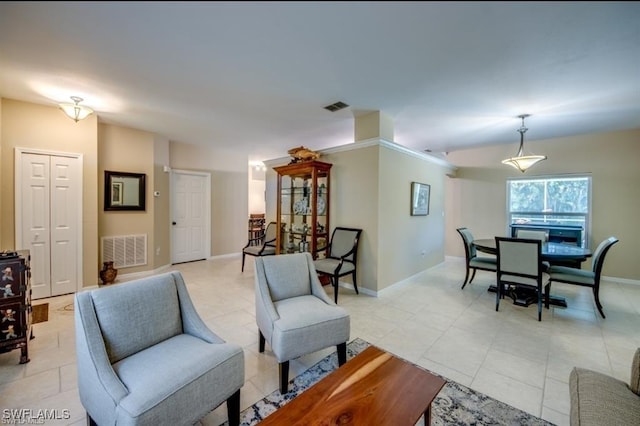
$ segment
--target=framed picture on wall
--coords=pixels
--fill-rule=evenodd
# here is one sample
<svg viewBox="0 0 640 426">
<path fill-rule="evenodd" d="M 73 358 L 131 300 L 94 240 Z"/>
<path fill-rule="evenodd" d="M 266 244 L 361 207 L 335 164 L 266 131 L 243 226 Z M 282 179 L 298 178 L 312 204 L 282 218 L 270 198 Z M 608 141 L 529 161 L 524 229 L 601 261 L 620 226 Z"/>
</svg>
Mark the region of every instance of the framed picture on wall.
<svg viewBox="0 0 640 426">
<path fill-rule="evenodd" d="M 117 206 L 118 205 L 122 205 L 123 199 L 123 186 L 122 182 L 112 182 L 111 187 L 111 205 Z"/>
<path fill-rule="evenodd" d="M 430 186 L 431 185 L 415 182 L 411 182 L 411 216 L 421 216 L 429 214 Z"/>
</svg>

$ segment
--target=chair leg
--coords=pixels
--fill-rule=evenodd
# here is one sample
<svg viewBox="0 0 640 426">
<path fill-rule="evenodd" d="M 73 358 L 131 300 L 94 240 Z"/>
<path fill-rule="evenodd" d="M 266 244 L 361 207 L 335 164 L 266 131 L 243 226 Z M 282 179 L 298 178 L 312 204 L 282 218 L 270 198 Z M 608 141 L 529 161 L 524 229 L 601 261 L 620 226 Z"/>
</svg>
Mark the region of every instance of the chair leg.
<svg viewBox="0 0 640 426">
<path fill-rule="evenodd" d="M 289 365 L 289 361 L 285 361 L 279 364 L 280 389 L 280 393 L 283 395 L 287 393 L 288 391 L 288 385 Z"/>
<path fill-rule="evenodd" d="M 261 331 L 259 329 L 259 352 L 262 353 L 264 352 L 265 348 L 265 338 Z"/>
<path fill-rule="evenodd" d="M 227 399 L 227 406 L 228 420 L 229 426 L 238 426 L 240 423 L 240 390 L 237 390 L 231 397 Z"/>
<path fill-rule="evenodd" d="M 89 414 L 90 413 L 86 413 L 86 418 L 87 426 L 97 426 L 97 423 L 93 420 Z"/>
<path fill-rule="evenodd" d="M 338 301 L 338 294 L 339 280 L 337 275 L 334 275 L 332 281 L 333 281 L 334 291 L 334 301 L 337 305 Z"/>
<path fill-rule="evenodd" d="M 464 281 L 462 286 L 461 289 L 464 289 L 467 283 L 469 276 L 469 268 L 467 265 Z"/>
<path fill-rule="evenodd" d="M 503 285 L 498 279 L 496 289 L 496 311 L 499 311 L 499 305 L 502 291 L 502 287 Z"/>
<path fill-rule="evenodd" d="M 245 271 L 244 270 L 245 262 L 245 255 L 243 252 L 242 259 L 242 265 L 241 272 Z"/>
<path fill-rule="evenodd" d="M 538 301 L 537 305 L 538 307 L 538 321 L 541 321 L 542 313 L 542 287 L 543 286 L 539 285 L 537 293 L 537 297 Z"/>
<path fill-rule="evenodd" d="M 545 308 L 548 309 L 549 309 L 550 303 L 550 297 L 551 281 L 550 281 L 546 284 L 545 289 Z"/>
<path fill-rule="evenodd" d="M 356 271 L 354 270 L 352 274 L 353 282 L 356 294 L 359 294 L 356 279 Z"/>
<path fill-rule="evenodd" d="M 469 283 L 471 283 L 475 277 L 477 271 L 478 270 L 474 268 L 473 271 L 471 278 L 469 281 Z"/>
<path fill-rule="evenodd" d="M 346 362 L 347 355 L 346 350 L 346 342 L 337 345 L 338 365 L 341 366 Z"/>
<path fill-rule="evenodd" d="M 603 308 L 599 300 L 599 294 L 598 290 L 594 287 L 593 288 L 594 299 L 597 307 L 603 319 L 606 318 L 606 317 L 603 311 Z"/>
</svg>

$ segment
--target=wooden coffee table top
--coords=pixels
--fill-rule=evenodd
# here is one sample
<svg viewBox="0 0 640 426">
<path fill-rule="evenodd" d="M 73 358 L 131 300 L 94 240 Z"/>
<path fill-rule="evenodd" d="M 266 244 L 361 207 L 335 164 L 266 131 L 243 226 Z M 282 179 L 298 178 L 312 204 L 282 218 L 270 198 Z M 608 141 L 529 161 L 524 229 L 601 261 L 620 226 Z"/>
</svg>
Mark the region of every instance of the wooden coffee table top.
<svg viewBox="0 0 640 426">
<path fill-rule="evenodd" d="M 337 425 L 342 424 L 355 425 L 414 425 L 422 415 L 429 410 L 432 401 L 447 382 L 443 379 L 371 345 L 362 352 L 291 401 L 264 419 L 260 425 Z"/>
</svg>

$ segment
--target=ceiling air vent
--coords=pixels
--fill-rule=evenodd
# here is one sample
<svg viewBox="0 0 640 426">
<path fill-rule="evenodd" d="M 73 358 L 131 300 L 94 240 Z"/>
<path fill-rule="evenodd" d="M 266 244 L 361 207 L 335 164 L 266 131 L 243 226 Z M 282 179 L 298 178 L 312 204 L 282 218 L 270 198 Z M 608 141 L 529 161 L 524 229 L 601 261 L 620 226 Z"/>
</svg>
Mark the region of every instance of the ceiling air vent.
<svg viewBox="0 0 640 426">
<path fill-rule="evenodd" d="M 324 108 L 328 110 L 328 111 L 335 112 L 339 110 L 343 109 L 349 106 L 349 105 L 343 102 L 340 101 L 335 103 L 324 107 Z"/>
</svg>

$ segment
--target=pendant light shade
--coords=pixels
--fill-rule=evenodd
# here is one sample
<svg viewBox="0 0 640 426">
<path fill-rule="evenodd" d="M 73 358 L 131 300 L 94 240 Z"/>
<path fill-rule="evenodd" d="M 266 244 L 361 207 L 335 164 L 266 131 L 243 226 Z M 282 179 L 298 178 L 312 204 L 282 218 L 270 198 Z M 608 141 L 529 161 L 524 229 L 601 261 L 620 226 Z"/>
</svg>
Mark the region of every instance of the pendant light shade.
<svg viewBox="0 0 640 426">
<path fill-rule="evenodd" d="M 528 114 L 525 114 L 517 116 L 522 119 L 522 126 L 517 130 L 521 135 L 519 149 L 515 157 L 508 158 L 502 161 L 503 164 L 509 165 L 519 170 L 523 173 L 528 169 L 539 162 L 547 159 L 547 156 L 541 155 L 524 155 L 523 145 L 524 143 L 524 133 L 529 129 L 524 126 L 524 119 L 530 115 Z"/>
<path fill-rule="evenodd" d="M 84 99 L 76 96 L 71 96 L 71 98 L 75 103 L 63 103 L 59 104 L 60 107 L 68 117 L 72 119 L 76 122 L 80 120 L 84 119 L 94 112 L 93 110 L 87 107 L 78 104 Z"/>
</svg>

